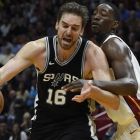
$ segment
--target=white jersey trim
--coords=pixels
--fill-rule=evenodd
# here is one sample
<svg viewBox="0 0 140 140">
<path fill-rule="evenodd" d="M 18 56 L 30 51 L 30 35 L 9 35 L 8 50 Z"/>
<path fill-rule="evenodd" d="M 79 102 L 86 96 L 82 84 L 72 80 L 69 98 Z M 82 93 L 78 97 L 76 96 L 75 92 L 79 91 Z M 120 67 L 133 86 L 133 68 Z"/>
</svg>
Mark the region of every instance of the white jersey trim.
<svg viewBox="0 0 140 140">
<path fill-rule="evenodd" d="M 83 53 L 82 59 L 82 63 L 81 67 L 82 65 L 81 70 L 81 78 L 84 78 L 84 72 L 85 62 L 86 52 L 89 45 L 91 41 L 88 40 L 85 45 L 85 47 Z"/>
<path fill-rule="evenodd" d="M 55 60 L 58 65 L 63 66 L 69 63 L 74 57 L 77 53 L 81 46 L 82 42 L 82 38 L 80 37 L 79 36 L 79 41 L 77 46 L 75 50 L 69 59 L 63 62 L 60 62 L 57 57 L 57 51 L 56 40 L 57 36 L 58 35 L 54 36 L 53 43 L 55 54 Z"/>
<path fill-rule="evenodd" d="M 44 37 L 46 44 L 46 59 L 44 67 L 45 68 L 41 71 L 37 69 L 36 69 L 38 72 L 38 74 L 41 74 L 45 72 L 48 66 L 50 54 L 50 50 L 49 45 L 48 37 Z"/>
</svg>

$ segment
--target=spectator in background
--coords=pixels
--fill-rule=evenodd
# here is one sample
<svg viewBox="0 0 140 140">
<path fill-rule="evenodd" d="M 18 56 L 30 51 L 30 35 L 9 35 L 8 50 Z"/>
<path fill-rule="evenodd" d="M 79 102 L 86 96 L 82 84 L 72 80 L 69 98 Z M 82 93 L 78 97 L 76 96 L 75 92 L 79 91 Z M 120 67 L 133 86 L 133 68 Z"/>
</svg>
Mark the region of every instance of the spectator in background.
<svg viewBox="0 0 140 140">
<path fill-rule="evenodd" d="M 6 46 L 5 50 L 4 59 L 2 63 L 4 66 L 12 57 L 13 59 L 14 55 L 11 51 L 11 47 L 10 46 Z"/>
<path fill-rule="evenodd" d="M 26 90 L 24 82 L 21 81 L 19 84 L 19 88 L 16 94 L 17 94 L 17 98 L 20 99 L 22 99 L 25 104 L 27 103 L 29 96 L 29 92 L 30 91 Z"/>
<path fill-rule="evenodd" d="M 0 48 L 0 67 L 4 66 L 3 65 L 4 57 L 4 55 L 1 50 L 1 46 Z"/>
<path fill-rule="evenodd" d="M 137 27 L 136 29 L 135 26 L 130 24 L 131 25 L 128 25 L 129 32 L 128 33 L 128 38 L 129 40 L 129 36 L 132 32 L 135 36 L 135 39 L 138 40 L 140 40 L 140 31 Z M 128 39 L 127 43 L 129 41 Z"/>
<path fill-rule="evenodd" d="M 91 7 L 92 9 L 93 10 L 97 8 L 97 7 L 100 3 L 100 1 L 98 0 L 93 0 L 92 6 L 94 7 Z"/>
<path fill-rule="evenodd" d="M 15 125 L 14 123 L 13 129 L 13 133 L 10 137 L 9 140 L 27 140 L 27 136 L 25 132 L 23 131 L 21 131 L 20 126 L 17 122 Z"/>
<path fill-rule="evenodd" d="M 29 111 L 33 114 L 31 114 L 33 117 L 34 104 L 35 96 L 37 95 L 36 84 L 36 79 L 33 79 L 32 82 L 32 86 L 30 91 L 28 100 L 27 104 Z"/>
<path fill-rule="evenodd" d="M 25 35 L 27 34 L 27 27 L 29 23 L 29 19 L 26 15 L 26 17 L 19 17 L 18 13 L 17 15 L 18 20 L 17 23 L 19 29 L 18 34 L 18 35 L 22 35 L 20 36 Z"/>
<path fill-rule="evenodd" d="M 39 16 L 39 20 L 42 21 L 43 25 L 47 28 L 44 30 L 48 29 L 51 24 L 52 17 L 51 19 L 51 17 L 47 11 L 43 11 L 42 13 L 43 14 Z"/>
<path fill-rule="evenodd" d="M 7 17 L 6 16 L 3 20 L 3 23 L 0 27 L 0 31 L 2 32 L 2 36 L 5 37 L 7 36 L 10 30 L 11 26 L 11 24 L 9 22 Z"/>
<path fill-rule="evenodd" d="M 30 121 L 31 117 L 31 116 L 29 112 L 25 112 L 23 116 L 23 121 L 20 126 L 22 131 L 24 131 L 25 132 L 28 137 L 29 135 L 29 128 L 31 128 L 31 119 Z"/>
<path fill-rule="evenodd" d="M 49 36 L 53 36 L 57 34 L 57 30 L 54 28 L 55 24 L 55 21 L 52 21 L 50 26 L 51 27 L 47 28 L 47 35 Z"/>
<path fill-rule="evenodd" d="M 13 120 L 17 123 L 21 124 L 22 122 L 22 117 L 25 111 L 25 104 L 21 98 L 16 98 L 15 101 L 14 106 L 15 120 Z"/>
<path fill-rule="evenodd" d="M 23 46 L 18 43 L 18 37 L 14 36 L 12 39 L 12 43 L 11 48 L 13 54 L 16 54 L 21 48 Z"/>
<path fill-rule="evenodd" d="M 33 67 L 32 69 L 33 65 L 25 69 L 22 73 L 22 78 L 24 82 L 25 87 L 29 92 L 30 90 L 32 85 L 33 73 L 33 69 L 32 71 Z"/>
<path fill-rule="evenodd" d="M 5 37 L 3 39 L 2 37 L 2 42 L 0 48 L 1 46 L 1 53 L 5 54 L 5 50 L 6 46 L 8 46 L 12 47 L 12 42 L 10 41 Z"/>
<path fill-rule="evenodd" d="M 138 0 L 135 4 L 135 7 L 136 17 L 140 19 L 140 2 Z"/>
<path fill-rule="evenodd" d="M 34 11 L 31 17 L 30 18 L 30 23 L 36 23 L 38 19 L 38 16 L 37 11 Z"/>
<path fill-rule="evenodd" d="M 19 31 L 19 29 L 17 25 L 17 21 L 15 17 L 14 16 L 11 20 L 11 22 L 10 35 L 14 36 L 12 35 L 18 35 Z"/>
<path fill-rule="evenodd" d="M 36 30 L 38 35 L 44 37 L 42 36 L 46 36 L 46 31 L 45 33 L 46 29 L 44 27 L 42 22 L 41 21 L 37 21 L 36 25 L 36 29 L 34 30 Z"/>
<path fill-rule="evenodd" d="M 117 33 L 117 34 L 121 39 L 126 40 L 126 36 L 124 32 L 124 30 L 120 29 L 119 29 Z"/>
<path fill-rule="evenodd" d="M 128 43 L 127 43 L 131 49 L 132 50 L 134 46 L 134 42 L 136 41 L 136 37 L 134 33 L 132 32 L 131 32 L 128 37 Z"/>
<path fill-rule="evenodd" d="M 1 122 L 0 125 L 0 140 L 9 140 L 10 135 L 11 135 L 7 128 L 7 126 L 6 122 Z"/>
<path fill-rule="evenodd" d="M 31 9 L 31 4 L 27 2 L 26 1 L 25 6 L 23 12 L 23 16 L 27 16 L 29 19 L 31 17 L 34 9 L 32 7 Z"/>
<path fill-rule="evenodd" d="M 122 3 L 119 4 L 119 8 L 121 15 L 121 20 L 125 20 L 129 18 L 130 13 L 129 10 L 125 9 L 125 5 Z"/>
<path fill-rule="evenodd" d="M 122 37 L 122 40 L 123 38 L 126 43 L 128 40 L 129 29 L 128 28 L 126 25 L 125 21 L 121 20 L 119 25 L 117 31 L 118 36 Z"/>
<path fill-rule="evenodd" d="M 139 63 L 140 63 L 140 41 L 136 41 L 135 40 L 134 45 L 133 51 Z"/>
<path fill-rule="evenodd" d="M 126 18 L 126 22 L 125 20 L 127 27 L 130 25 L 134 26 L 136 29 L 139 27 L 140 23 L 140 19 L 136 17 L 136 14 L 134 10 L 131 10 L 130 12 L 130 16 L 127 20 Z"/>
<path fill-rule="evenodd" d="M 7 82 L 7 83 L 3 85 L 2 90 L 2 91 L 4 98 L 4 107 L 2 113 L 1 113 L 4 117 L 5 118 L 6 118 L 9 110 L 10 104 L 10 100 L 11 102 L 10 96 L 9 96 L 11 91 L 14 90 L 12 82 Z"/>
<path fill-rule="evenodd" d="M 11 90 L 9 94 L 10 101 L 9 106 L 9 110 L 7 114 L 7 123 L 8 127 L 12 129 L 14 123 L 16 118 L 15 113 L 14 106 L 15 104 L 16 92 L 15 90 Z"/>
<path fill-rule="evenodd" d="M 16 11 L 16 5 L 12 4 L 12 6 L 11 4 L 9 8 L 10 10 L 9 14 L 10 16 L 11 17 L 15 17 Z"/>
</svg>

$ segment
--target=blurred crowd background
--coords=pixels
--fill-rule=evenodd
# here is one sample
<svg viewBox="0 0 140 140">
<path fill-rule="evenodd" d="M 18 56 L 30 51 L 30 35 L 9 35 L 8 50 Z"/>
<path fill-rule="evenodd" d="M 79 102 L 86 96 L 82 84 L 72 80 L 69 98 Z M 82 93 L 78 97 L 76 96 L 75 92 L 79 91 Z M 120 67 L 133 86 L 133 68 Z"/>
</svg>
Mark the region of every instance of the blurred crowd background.
<svg viewBox="0 0 140 140">
<path fill-rule="evenodd" d="M 57 35 L 57 31 L 55 29 L 55 23 L 57 19 L 57 13 L 61 5 L 72 0 L 10 0 L 0 0 L 0 68 L 17 53 L 22 47 L 25 43 L 47 36 Z M 28 128 L 30 128 L 31 124 L 30 120 L 33 115 L 34 100 L 37 93 L 36 88 L 36 73 L 35 69 L 33 65 L 21 72 L 16 76 L 8 82 L 7 82 L 2 86 L 0 88 L 3 94 L 5 103 L 4 108 L 0 116 L 0 140 L 11 140 L 18 135 L 18 137 L 22 136 L 23 140 L 27 140 L 29 135 Z M 116 5 L 119 9 L 121 14 L 121 21 L 117 31 L 117 35 L 123 39 L 129 46 L 134 53 L 140 63 L 140 0 L 74 0 L 78 3 L 87 6 L 89 13 L 89 20 L 85 28 L 85 31 L 83 37 L 92 40 L 94 43 L 94 39 L 91 34 L 91 18 L 93 10 L 102 2 L 107 1 L 111 2 Z M 108 127 L 108 131 L 100 136 L 100 140 L 107 139 L 116 131 L 116 125 L 112 123 L 111 127 Z M 98 112 L 102 107 L 97 104 Z"/>
</svg>

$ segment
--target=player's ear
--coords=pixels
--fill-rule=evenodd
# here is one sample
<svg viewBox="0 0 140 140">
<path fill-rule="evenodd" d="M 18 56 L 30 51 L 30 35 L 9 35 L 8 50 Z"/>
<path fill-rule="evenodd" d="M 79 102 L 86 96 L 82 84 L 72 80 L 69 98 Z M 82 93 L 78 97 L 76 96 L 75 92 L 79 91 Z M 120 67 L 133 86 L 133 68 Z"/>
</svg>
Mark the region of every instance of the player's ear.
<svg viewBox="0 0 140 140">
<path fill-rule="evenodd" d="M 58 19 L 56 22 L 55 29 L 58 30 Z"/>
<path fill-rule="evenodd" d="M 84 32 L 84 28 L 83 27 L 80 33 L 80 36 L 82 36 Z"/>
<path fill-rule="evenodd" d="M 118 27 L 118 21 L 114 21 L 112 29 L 114 30 L 115 29 Z"/>
</svg>

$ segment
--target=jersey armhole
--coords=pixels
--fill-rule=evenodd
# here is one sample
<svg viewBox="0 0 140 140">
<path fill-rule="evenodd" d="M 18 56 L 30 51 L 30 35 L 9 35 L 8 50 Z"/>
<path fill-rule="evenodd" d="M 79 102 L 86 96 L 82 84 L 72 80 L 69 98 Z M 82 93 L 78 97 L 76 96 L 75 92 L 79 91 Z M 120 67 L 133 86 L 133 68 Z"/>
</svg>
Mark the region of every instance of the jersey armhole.
<svg viewBox="0 0 140 140">
<path fill-rule="evenodd" d="M 48 37 L 44 37 L 46 44 L 45 42 L 46 50 L 46 57 L 45 64 L 43 70 L 40 71 L 39 69 L 35 67 L 35 68 L 39 75 L 40 74 L 41 74 L 45 72 L 47 68 L 49 60 L 50 55 L 49 42 Z"/>
</svg>

